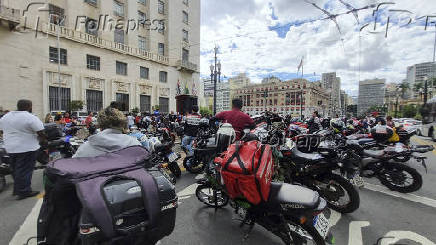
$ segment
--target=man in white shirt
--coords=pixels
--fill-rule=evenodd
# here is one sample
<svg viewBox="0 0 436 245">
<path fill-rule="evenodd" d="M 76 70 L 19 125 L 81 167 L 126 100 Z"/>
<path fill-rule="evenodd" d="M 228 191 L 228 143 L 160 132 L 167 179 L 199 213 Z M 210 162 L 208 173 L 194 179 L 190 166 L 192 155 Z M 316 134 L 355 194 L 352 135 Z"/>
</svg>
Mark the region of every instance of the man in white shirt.
<svg viewBox="0 0 436 245">
<path fill-rule="evenodd" d="M 17 111 L 11 111 L 0 119 L 0 128 L 3 132 L 4 147 L 10 156 L 14 180 L 14 188 L 13 195 L 18 195 L 17 200 L 25 199 L 26 198 L 36 196 L 40 192 L 32 191 L 31 184 L 32 176 L 36 161 L 38 151 L 40 147 L 39 142 L 46 143 L 46 137 L 44 133 L 44 126 L 40 119 L 31 114 L 32 110 L 32 102 L 29 100 L 19 100 L 17 104 Z"/>
</svg>

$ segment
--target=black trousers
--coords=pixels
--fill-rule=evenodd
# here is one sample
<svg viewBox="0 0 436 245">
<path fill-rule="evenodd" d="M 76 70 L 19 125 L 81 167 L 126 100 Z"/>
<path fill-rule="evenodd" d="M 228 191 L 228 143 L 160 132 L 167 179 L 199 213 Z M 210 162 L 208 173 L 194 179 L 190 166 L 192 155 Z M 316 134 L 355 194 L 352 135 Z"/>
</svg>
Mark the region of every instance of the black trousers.
<svg viewBox="0 0 436 245">
<path fill-rule="evenodd" d="M 14 185 L 14 192 L 18 195 L 24 194 L 28 193 L 32 191 L 31 186 L 31 182 L 34 168 L 36 163 L 37 153 L 39 151 L 33 151 L 29 152 L 19 153 L 14 153 L 10 154 L 11 166 L 13 171 Z"/>
</svg>

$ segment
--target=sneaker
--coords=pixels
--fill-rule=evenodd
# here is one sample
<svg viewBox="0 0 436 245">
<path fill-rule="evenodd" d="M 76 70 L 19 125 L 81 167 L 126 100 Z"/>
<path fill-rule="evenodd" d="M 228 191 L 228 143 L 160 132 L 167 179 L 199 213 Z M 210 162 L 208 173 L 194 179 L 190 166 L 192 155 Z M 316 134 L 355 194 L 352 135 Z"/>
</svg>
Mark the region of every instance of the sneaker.
<svg viewBox="0 0 436 245">
<path fill-rule="evenodd" d="M 17 200 L 21 200 L 31 197 L 33 197 L 39 194 L 41 192 L 37 191 L 33 191 L 23 194 L 17 194 Z"/>
</svg>

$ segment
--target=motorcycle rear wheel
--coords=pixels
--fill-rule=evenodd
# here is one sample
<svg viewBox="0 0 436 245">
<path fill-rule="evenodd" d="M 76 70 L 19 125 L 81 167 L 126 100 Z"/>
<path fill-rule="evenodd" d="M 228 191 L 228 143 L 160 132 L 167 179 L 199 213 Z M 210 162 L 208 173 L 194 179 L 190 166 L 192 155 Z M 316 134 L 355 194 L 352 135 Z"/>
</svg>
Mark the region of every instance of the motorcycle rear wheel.
<svg viewBox="0 0 436 245">
<path fill-rule="evenodd" d="M 378 177 L 382 184 L 389 188 L 390 190 L 397 191 L 401 193 L 408 193 L 413 192 L 419 190 L 422 186 L 423 181 L 420 173 L 416 170 L 410 167 L 403 164 L 395 163 L 397 164 L 392 164 L 386 167 L 385 171 L 378 176 Z M 406 179 L 412 179 L 412 183 L 408 185 L 405 185 Z"/>
<path fill-rule="evenodd" d="M 206 184 L 202 184 L 204 185 L 199 185 L 196 190 L 196 195 L 198 199 L 198 200 L 202 202 L 208 206 L 216 208 L 220 208 L 225 206 L 228 204 L 229 200 L 229 196 L 225 193 L 223 191 L 217 190 L 213 188 L 210 185 Z"/>
<path fill-rule="evenodd" d="M 6 185 L 6 179 L 4 175 L 0 175 L 0 193 L 5 189 Z"/>
</svg>

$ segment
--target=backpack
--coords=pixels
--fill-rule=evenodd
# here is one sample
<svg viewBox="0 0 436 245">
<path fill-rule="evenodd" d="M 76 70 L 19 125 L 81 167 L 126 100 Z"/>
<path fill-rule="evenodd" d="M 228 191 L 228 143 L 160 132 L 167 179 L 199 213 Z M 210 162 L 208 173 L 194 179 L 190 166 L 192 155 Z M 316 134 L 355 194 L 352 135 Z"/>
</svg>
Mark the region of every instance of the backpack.
<svg viewBox="0 0 436 245">
<path fill-rule="evenodd" d="M 50 245 L 89 244 L 153 244 L 164 237 L 172 233 L 175 223 L 177 200 L 174 187 L 158 169 L 144 169 L 148 164 L 149 154 L 147 150 L 139 146 L 134 146 L 96 157 L 84 158 L 62 159 L 49 163 L 44 173 L 45 194 L 38 219 L 37 230 L 38 244 Z"/>
<path fill-rule="evenodd" d="M 221 173 L 222 179 L 228 194 L 233 199 L 240 197 L 246 198 L 251 203 L 256 205 L 262 202 L 266 202 L 268 200 L 272 178 L 274 170 L 271 145 L 262 144 L 258 141 L 254 141 L 244 142 L 238 141 L 230 146 L 220 157 L 215 158 L 215 162 L 221 166 Z"/>
</svg>

